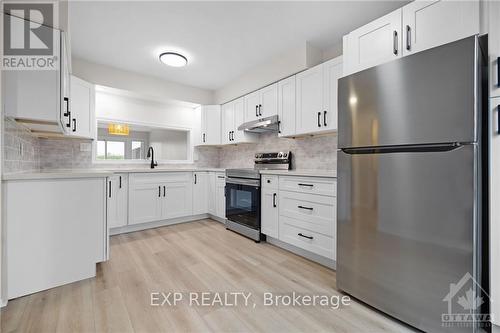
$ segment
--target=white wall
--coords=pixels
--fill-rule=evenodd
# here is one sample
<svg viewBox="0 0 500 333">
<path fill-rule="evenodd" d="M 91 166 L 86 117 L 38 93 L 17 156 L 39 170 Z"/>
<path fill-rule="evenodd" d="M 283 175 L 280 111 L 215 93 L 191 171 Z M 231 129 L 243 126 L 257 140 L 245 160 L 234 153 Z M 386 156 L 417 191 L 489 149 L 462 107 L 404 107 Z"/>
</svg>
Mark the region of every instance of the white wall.
<svg viewBox="0 0 500 333">
<path fill-rule="evenodd" d="M 85 80 L 95 84 L 121 89 L 138 93 L 156 99 L 175 101 L 180 101 L 198 104 L 213 104 L 214 96 L 214 92 L 212 91 L 189 86 L 168 81 L 157 78 L 102 65 L 89 62 L 76 58 L 72 58 L 72 74 Z"/>
<path fill-rule="evenodd" d="M 306 69 L 315 65 L 322 61 L 322 52 L 305 42 L 300 45 L 284 53 L 279 55 L 260 65 L 250 69 L 241 76 L 230 82 L 223 87 L 215 91 L 215 104 L 222 104 L 284 78 Z"/>
</svg>

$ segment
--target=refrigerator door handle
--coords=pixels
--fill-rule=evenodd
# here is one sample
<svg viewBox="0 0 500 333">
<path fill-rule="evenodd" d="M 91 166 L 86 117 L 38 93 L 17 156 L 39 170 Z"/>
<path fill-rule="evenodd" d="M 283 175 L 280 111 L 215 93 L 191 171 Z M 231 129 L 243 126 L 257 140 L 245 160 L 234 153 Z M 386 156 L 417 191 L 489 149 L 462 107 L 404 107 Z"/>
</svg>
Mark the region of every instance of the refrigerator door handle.
<svg viewBox="0 0 500 333">
<path fill-rule="evenodd" d="M 367 154 L 373 154 L 396 153 L 407 153 L 430 152 L 442 152 L 451 151 L 459 148 L 464 145 L 460 143 L 449 143 L 447 144 L 435 144 L 417 145 L 395 146 L 387 146 L 364 148 L 341 148 L 342 152 L 352 155 Z"/>
</svg>

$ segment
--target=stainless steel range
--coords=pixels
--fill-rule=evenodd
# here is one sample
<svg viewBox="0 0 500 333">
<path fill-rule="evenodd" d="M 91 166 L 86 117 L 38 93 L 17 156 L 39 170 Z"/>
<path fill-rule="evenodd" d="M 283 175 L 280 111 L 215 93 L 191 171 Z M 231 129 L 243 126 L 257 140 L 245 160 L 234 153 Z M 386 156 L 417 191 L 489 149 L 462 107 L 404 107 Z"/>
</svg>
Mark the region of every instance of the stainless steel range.
<svg viewBox="0 0 500 333">
<path fill-rule="evenodd" d="M 259 242 L 261 237 L 260 231 L 261 221 L 261 183 L 260 170 L 287 170 L 291 168 L 291 152 L 278 152 L 274 153 L 256 153 L 254 161 L 254 168 L 242 169 L 226 169 L 226 186 L 225 190 L 226 202 L 226 228 Z"/>
</svg>

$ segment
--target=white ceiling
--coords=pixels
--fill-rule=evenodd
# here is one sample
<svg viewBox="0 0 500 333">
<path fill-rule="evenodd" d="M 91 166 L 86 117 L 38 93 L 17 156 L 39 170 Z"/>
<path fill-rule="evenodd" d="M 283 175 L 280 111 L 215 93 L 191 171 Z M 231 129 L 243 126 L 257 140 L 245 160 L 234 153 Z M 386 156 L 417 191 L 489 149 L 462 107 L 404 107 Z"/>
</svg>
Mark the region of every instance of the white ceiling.
<svg viewBox="0 0 500 333">
<path fill-rule="evenodd" d="M 275 2 L 219 2 L 113 1 L 107 2 L 85 1 L 70 1 L 70 30 L 73 56 L 97 63 L 162 78 L 171 81 L 210 90 L 218 89 L 257 65 L 306 41 L 321 49 L 326 49 L 340 42 L 344 34 L 403 5 L 407 2 L 393 1 Z M 158 54 L 168 50 L 180 51 L 188 57 L 189 66 L 181 68 L 171 68 L 159 63 Z"/>
</svg>

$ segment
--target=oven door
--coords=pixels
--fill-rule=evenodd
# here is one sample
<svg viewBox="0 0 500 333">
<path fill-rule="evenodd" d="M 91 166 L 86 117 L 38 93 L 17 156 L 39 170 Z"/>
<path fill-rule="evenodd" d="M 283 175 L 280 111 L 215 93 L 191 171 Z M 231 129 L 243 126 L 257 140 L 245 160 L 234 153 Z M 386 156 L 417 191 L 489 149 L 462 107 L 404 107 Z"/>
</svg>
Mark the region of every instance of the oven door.
<svg viewBox="0 0 500 333">
<path fill-rule="evenodd" d="M 226 218 L 231 221 L 238 223 L 253 229 L 260 230 L 260 180 L 245 179 L 239 178 L 227 178 L 225 194 L 226 198 Z"/>
</svg>

